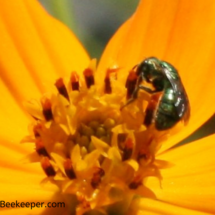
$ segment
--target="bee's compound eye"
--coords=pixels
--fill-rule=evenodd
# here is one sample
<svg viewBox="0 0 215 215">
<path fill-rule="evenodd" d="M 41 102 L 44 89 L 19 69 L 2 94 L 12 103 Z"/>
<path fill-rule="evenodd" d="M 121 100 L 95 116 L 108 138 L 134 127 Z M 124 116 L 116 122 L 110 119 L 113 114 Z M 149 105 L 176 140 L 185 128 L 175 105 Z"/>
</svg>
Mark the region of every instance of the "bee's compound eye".
<svg viewBox="0 0 215 215">
<path fill-rule="evenodd" d="M 142 71 L 145 72 L 149 71 L 149 65 L 148 64 L 144 64 L 142 68 Z"/>
<path fill-rule="evenodd" d="M 141 72 L 145 73 L 144 74 L 149 72 L 150 70 L 150 64 L 146 61 L 144 61 L 144 62 L 140 64 L 139 68 L 141 71 Z"/>
<path fill-rule="evenodd" d="M 149 79 L 151 77 L 151 73 L 153 70 L 152 65 L 148 64 L 149 63 L 144 63 L 142 66 L 141 70 L 143 74 L 144 77 Z"/>
</svg>

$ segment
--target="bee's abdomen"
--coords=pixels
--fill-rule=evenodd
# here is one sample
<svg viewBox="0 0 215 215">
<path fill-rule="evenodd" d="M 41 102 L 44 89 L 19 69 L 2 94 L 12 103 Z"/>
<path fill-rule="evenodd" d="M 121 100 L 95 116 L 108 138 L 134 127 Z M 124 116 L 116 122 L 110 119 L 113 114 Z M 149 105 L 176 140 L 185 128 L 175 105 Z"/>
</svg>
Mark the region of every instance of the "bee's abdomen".
<svg viewBox="0 0 215 215">
<path fill-rule="evenodd" d="M 159 130 L 165 130 L 170 128 L 174 126 L 180 119 L 180 118 L 178 115 L 177 108 L 176 110 L 175 103 L 175 96 L 173 93 L 166 91 L 168 92 L 165 92 L 158 106 L 155 118 L 155 127 Z"/>
</svg>

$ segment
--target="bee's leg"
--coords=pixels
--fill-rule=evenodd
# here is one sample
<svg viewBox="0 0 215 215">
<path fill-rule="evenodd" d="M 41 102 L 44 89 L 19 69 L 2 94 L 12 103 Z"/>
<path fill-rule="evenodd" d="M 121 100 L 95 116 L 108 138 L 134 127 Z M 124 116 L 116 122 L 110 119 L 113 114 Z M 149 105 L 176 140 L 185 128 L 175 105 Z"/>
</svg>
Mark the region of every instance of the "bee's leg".
<svg viewBox="0 0 215 215">
<path fill-rule="evenodd" d="M 161 91 L 156 90 L 153 90 L 142 85 L 140 85 L 137 87 L 136 88 L 133 93 L 132 96 L 120 109 L 121 110 L 128 105 L 137 99 L 138 93 L 140 89 L 141 89 L 149 93 L 149 94 L 153 94 Z"/>
<path fill-rule="evenodd" d="M 136 88 L 133 93 L 132 96 L 120 109 L 121 110 L 128 105 L 137 99 L 139 88 L 140 87 L 136 87 Z"/>
<path fill-rule="evenodd" d="M 129 104 L 136 100 L 138 95 L 138 93 L 140 89 L 146 91 L 147 93 L 152 94 L 160 92 L 160 90 L 153 90 L 142 85 L 140 85 L 137 87 L 136 88 L 133 93 L 131 99 L 130 99 L 119 109 L 121 110 Z"/>
<path fill-rule="evenodd" d="M 147 127 L 148 127 L 155 122 L 156 114 L 159 102 L 161 97 L 163 93 L 162 91 L 157 90 L 153 90 L 144 86 L 141 85 L 140 87 L 139 85 L 139 89 L 141 89 L 145 91 L 150 94 L 151 94 L 151 98 L 145 111 L 145 115 L 143 124 Z"/>
<path fill-rule="evenodd" d="M 151 89 L 142 85 L 139 85 L 138 88 L 138 90 L 141 89 L 145 91 L 150 94 L 154 94 L 155 93 L 160 92 L 160 90 L 155 90 L 157 89 L 153 90 Z"/>
<path fill-rule="evenodd" d="M 155 117 L 158 105 L 159 98 L 156 96 L 154 99 L 154 95 L 153 95 L 145 111 L 145 115 L 143 124 L 147 127 L 151 125 L 153 122 L 154 124 L 155 118 Z"/>
</svg>

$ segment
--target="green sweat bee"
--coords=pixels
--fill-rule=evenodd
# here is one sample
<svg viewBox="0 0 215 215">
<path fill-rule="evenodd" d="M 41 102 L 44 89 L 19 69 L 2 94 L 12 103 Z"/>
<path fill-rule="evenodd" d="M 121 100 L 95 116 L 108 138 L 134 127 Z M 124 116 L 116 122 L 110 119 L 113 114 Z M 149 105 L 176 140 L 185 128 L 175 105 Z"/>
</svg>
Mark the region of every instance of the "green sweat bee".
<svg viewBox="0 0 215 215">
<path fill-rule="evenodd" d="M 130 99 L 126 105 L 136 99 L 138 95 L 139 90 L 143 90 L 153 95 L 160 93 L 160 97 L 157 101 L 156 106 L 150 105 L 150 101 L 145 113 L 144 125 L 148 126 L 154 123 L 157 130 L 164 130 L 172 128 L 176 123 L 183 119 L 186 124 L 189 120 L 190 112 L 190 107 L 188 97 L 179 75 L 176 69 L 171 64 L 164 61 L 159 60 L 155 57 L 151 57 L 147 58 L 135 67 L 136 71 L 136 76 L 137 78 L 135 88 L 132 93 Z M 143 85 L 144 81 L 152 85 L 154 89 Z M 128 90 L 129 84 L 128 79 L 126 85 Z"/>
</svg>

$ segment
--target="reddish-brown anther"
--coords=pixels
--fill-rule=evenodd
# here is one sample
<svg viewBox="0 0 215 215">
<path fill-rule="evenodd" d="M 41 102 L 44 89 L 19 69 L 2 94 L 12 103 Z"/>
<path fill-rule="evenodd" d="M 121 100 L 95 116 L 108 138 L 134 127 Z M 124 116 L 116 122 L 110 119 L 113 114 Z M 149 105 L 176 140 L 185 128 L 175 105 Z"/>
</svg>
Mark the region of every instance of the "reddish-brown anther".
<svg viewBox="0 0 215 215">
<path fill-rule="evenodd" d="M 87 199 L 86 196 L 78 192 L 75 194 L 77 195 L 77 199 L 79 203 L 80 204 L 81 204 L 84 209 L 86 209 L 90 208 L 90 203 Z"/>
<path fill-rule="evenodd" d="M 131 138 L 129 138 L 124 142 L 124 146 L 122 158 L 123 161 L 130 159 L 131 156 L 133 151 L 134 144 Z"/>
<path fill-rule="evenodd" d="M 135 190 L 133 189 L 137 189 L 142 183 L 142 179 L 140 175 L 138 175 L 134 177 L 133 181 L 129 184 L 129 188 Z"/>
<path fill-rule="evenodd" d="M 113 93 L 112 92 L 111 84 L 110 77 L 111 79 L 111 74 L 113 74 L 116 76 L 113 78 L 117 79 L 117 75 L 116 71 L 120 69 L 118 68 L 110 68 L 108 69 L 107 70 L 106 75 L 104 81 L 105 82 L 104 93 L 109 94 Z"/>
<path fill-rule="evenodd" d="M 43 110 L 43 114 L 47 122 L 48 121 L 53 120 L 53 116 L 51 107 L 51 103 L 49 99 L 48 98 L 44 98 L 46 99 L 43 99 L 41 103 L 42 103 Z"/>
<path fill-rule="evenodd" d="M 135 90 L 137 82 L 138 77 L 135 71 L 133 70 L 131 70 L 127 78 L 125 87 L 127 88 L 127 99 L 131 98 L 131 97 Z"/>
<path fill-rule="evenodd" d="M 146 149 L 142 148 L 139 152 L 137 158 L 138 162 L 142 159 L 146 160 L 149 159 L 150 154 L 149 153 L 148 149 Z"/>
<path fill-rule="evenodd" d="M 117 136 L 117 138 L 118 144 L 121 149 L 123 148 L 122 145 L 122 143 L 124 143 L 126 139 L 128 134 L 124 133 L 119 133 Z"/>
<path fill-rule="evenodd" d="M 48 157 L 43 157 L 41 161 L 41 165 L 44 171 L 48 177 L 55 176 L 56 174 L 56 173 L 53 167 L 50 162 Z"/>
<path fill-rule="evenodd" d="M 39 138 L 40 136 L 40 132 L 42 129 L 42 128 L 41 124 L 38 124 L 34 126 L 33 131 L 35 138 Z"/>
<path fill-rule="evenodd" d="M 109 94 L 113 93 L 112 92 L 111 84 L 110 79 L 110 74 L 108 71 L 107 73 L 104 81 L 105 83 L 104 93 Z"/>
<path fill-rule="evenodd" d="M 74 91 L 76 91 L 74 90 L 79 91 L 80 84 L 79 83 L 79 77 L 77 73 L 76 72 L 72 72 L 71 75 L 71 82 L 72 90 Z"/>
<path fill-rule="evenodd" d="M 98 187 L 101 182 L 102 178 L 105 174 L 104 170 L 102 168 L 98 168 L 94 174 L 93 173 L 93 177 L 91 181 L 91 186 L 95 189 Z"/>
<path fill-rule="evenodd" d="M 76 177 L 76 173 L 75 175 L 74 169 L 72 163 L 72 161 L 70 159 L 66 159 L 65 163 L 64 161 L 64 166 L 65 172 L 68 178 L 71 179 L 77 178 Z"/>
<path fill-rule="evenodd" d="M 66 88 L 62 78 L 59 78 L 55 83 L 55 85 L 60 95 L 61 94 L 63 96 L 69 101 L 69 96 Z"/>
<path fill-rule="evenodd" d="M 37 153 L 41 156 L 49 157 L 50 159 L 50 157 L 46 149 L 45 148 L 44 144 L 43 144 L 42 140 L 38 139 L 37 139 L 35 143 Z"/>
<path fill-rule="evenodd" d="M 93 85 L 95 84 L 93 72 L 91 69 L 87 68 L 88 69 L 85 69 L 83 73 L 85 78 L 86 85 L 88 89 Z"/>
</svg>

